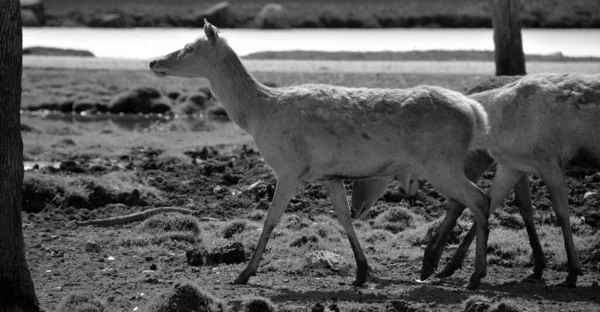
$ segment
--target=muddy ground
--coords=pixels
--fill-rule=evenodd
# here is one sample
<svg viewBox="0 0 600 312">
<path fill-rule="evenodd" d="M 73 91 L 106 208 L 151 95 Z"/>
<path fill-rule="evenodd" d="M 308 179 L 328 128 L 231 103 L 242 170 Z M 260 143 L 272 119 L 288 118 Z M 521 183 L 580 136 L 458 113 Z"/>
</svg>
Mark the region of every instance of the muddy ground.
<svg viewBox="0 0 600 312">
<path fill-rule="evenodd" d="M 189 150 L 184 159 L 163 157 L 163 150 L 150 147 L 134 148 L 119 157 L 72 156 L 58 161 L 59 165 L 27 171 L 24 189 L 24 229 L 28 260 L 40 302 L 51 312 L 63 297 L 74 291 L 89 291 L 105 304 L 109 311 L 142 311 L 158 293 L 172 288 L 177 281 L 189 279 L 228 303 L 234 311 L 238 310 L 243 297 L 253 295 L 269 298 L 282 309 L 310 310 L 314 303 L 337 304 L 342 311 L 384 311 L 387 301 L 404 300 L 415 311 L 464 311 L 465 299 L 477 294 L 496 300 L 510 300 L 519 311 L 596 311 L 600 304 L 599 202 L 600 174 L 584 169 L 570 170 L 568 177 L 573 226 L 585 273 L 579 280 L 578 288 L 570 289 L 553 286 L 566 278 L 564 250 L 546 190 L 538 179 L 530 178 L 537 224 L 542 230 L 541 239 L 550 265 L 541 282 L 524 281 L 532 266 L 524 231 L 511 197 L 492 219 L 491 240 L 507 233 L 517 233 L 520 246 L 516 252 L 510 242 L 490 250 L 488 274 L 478 291 L 468 291 L 463 288 L 472 269 L 472 250 L 466 266 L 451 278 L 418 284 L 423 246 L 427 243 L 426 232 L 418 230 L 444 216 L 444 201 L 424 180 L 415 198 L 405 198 L 392 183 L 370 214 L 367 221 L 358 223 L 359 235 L 373 271 L 368 283 L 360 288 L 352 286 L 354 263 L 345 238 L 341 233 L 316 237 L 322 241 L 303 250 L 283 245 L 286 240 L 272 239 L 257 275 L 252 277 L 248 285 L 234 285 L 230 283 L 243 268 L 245 264 L 190 266 L 186 261 L 185 252 L 201 245 L 208 248 L 231 241 L 243 242 L 247 260 L 260 233 L 255 230 L 240 230 L 228 239 L 214 238 L 235 219 L 251 219 L 260 223 L 276 184 L 274 177 L 252 145 L 235 145 Z M 74 222 L 126 214 L 164 206 L 184 207 L 196 211 L 192 216 L 205 234 L 199 239 L 172 239 L 147 245 L 130 243 L 142 230 L 139 222 L 107 227 L 75 226 Z M 327 195 L 319 184 L 308 184 L 299 189 L 275 235 L 292 239 L 304 235 L 302 228 L 321 222 L 339 230 Z M 350 271 L 345 274 L 326 269 L 314 269 L 304 265 L 302 254 L 314 250 L 334 247 L 348 260 Z M 394 207 L 405 207 L 413 213 L 404 220 L 387 219 L 385 227 L 381 224 L 384 213 Z M 459 238 L 468 228 L 470 219 L 467 212 L 446 253 L 455 248 Z M 127 176 L 135 187 L 111 185 L 114 177 Z M 98 252 L 85 250 L 87 240 L 96 242 L 102 249 Z M 486 189 L 493 174 L 488 173 L 479 184 Z M 378 234 L 386 238 L 373 242 Z"/>
</svg>

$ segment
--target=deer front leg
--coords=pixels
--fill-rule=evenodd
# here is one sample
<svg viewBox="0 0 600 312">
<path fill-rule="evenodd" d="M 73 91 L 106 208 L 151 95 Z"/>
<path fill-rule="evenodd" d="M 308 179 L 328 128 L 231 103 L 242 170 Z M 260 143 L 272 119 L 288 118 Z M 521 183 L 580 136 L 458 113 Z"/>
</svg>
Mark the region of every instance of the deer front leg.
<svg viewBox="0 0 600 312">
<path fill-rule="evenodd" d="M 430 242 L 427 246 L 424 255 L 421 273 L 421 280 L 427 279 L 430 275 L 434 273 L 437 268 L 444 248 L 446 244 L 448 235 L 455 226 L 458 219 L 466 207 L 457 201 L 452 199 L 449 203 L 448 209 L 442 222 L 439 226 Z M 467 154 L 464 166 L 464 173 L 468 179 L 475 183 L 492 164 L 493 160 L 486 151 L 472 151 Z M 475 233 L 473 229 L 473 237 Z"/>
<path fill-rule="evenodd" d="M 568 186 L 565 179 L 563 171 L 556 165 L 540 169 L 540 174 L 547 186 L 553 205 L 557 220 L 562 229 L 563 237 L 567 255 L 569 269 L 567 279 L 559 286 L 575 287 L 577 281 L 578 275 L 584 275 L 579 260 L 578 253 L 575 247 L 572 235 L 569 216 L 570 216 L 568 200 Z"/>
<path fill-rule="evenodd" d="M 489 215 L 491 215 L 497 207 L 499 207 L 510 191 L 513 187 L 524 175 L 507 167 L 502 165 L 498 165 L 495 177 L 492 182 L 492 188 L 490 192 L 490 198 L 491 196 Z M 473 224 L 469 231 L 459 246 L 452 258 L 437 276 L 440 277 L 447 277 L 452 275 L 455 271 L 461 267 L 469 248 L 476 236 L 476 224 Z"/>
<path fill-rule="evenodd" d="M 367 281 L 368 267 L 366 258 L 359 243 L 358 239 L 352 225 L 352 220 L 349 211 L 344 186 L 342 180 L 328 180 L 323 184 L 328 192 L 338 219 L 346 232 L 352 249 L 354 254 L 357 267 L 356 278 L 352 285 L 358 286 L 362 285 Z"/>
<path fill-rule="evenodd" d="M 260 239 L 250 260 L 246 267 L 235 280 L 233 284 L 246 284 L 251 276 L 256 273 L 260 260 L 270 236 L 270 235 L 279 221 L 291 199 L 296 188 L 299 183 L 296 179 L 282 178 L 278 178 L 274 196 L 267 213 Z"/>
</svg>

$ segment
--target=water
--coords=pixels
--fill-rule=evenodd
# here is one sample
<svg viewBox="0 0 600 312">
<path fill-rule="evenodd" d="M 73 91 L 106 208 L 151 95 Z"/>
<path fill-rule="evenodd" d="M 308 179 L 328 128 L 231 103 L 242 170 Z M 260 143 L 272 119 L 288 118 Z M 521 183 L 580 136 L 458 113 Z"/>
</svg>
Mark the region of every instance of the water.
<svg viewBox="0 0 600 312">
<path fill-rule="evenodd" d="M 394 29 L 304 29 L 282 30 L 223 29 L 222 32 L 236 52 L 241 55 L 262 51 L 305 50 L 334 51 L 399 51 L 422 50 L 493 50 L 492 29 L 411 29 L 398 28 Z M 200 28 L 143 28 L 121 29 L 73 28 L 23 28 L 23 47 L 44 46 L 89 50 L 99 57 L 146 59 L 165 54 L 181 47 L 203 34 Z M 523 45 L 526 54 L 548 54 L 560 52 L 567 56 L 593 56 L 600 57 L 600 29 L 523 29 Z"/>
</svg>

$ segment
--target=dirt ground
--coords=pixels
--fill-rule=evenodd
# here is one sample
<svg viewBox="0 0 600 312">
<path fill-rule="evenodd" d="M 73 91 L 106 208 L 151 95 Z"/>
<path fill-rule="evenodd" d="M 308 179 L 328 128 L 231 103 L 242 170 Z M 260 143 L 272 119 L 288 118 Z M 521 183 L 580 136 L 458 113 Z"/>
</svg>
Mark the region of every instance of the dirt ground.
<svg viewBox="0 0 600 312">
<path fill-rule="evenodd" d="M 282 251 L 274 251 L 278 240 L 272 240 L 257 275 L 252 277 L 248 285 L 231 285 L 232 281 L 243 268 L 244 264 L 194 267 L 187 264 L 185 252 L 199 243 L 208 246 L 219 242 L 203 240 L 197 243 L 172 242 L 146 248 L 125 245 L 122 239 L 138 235 L 139 223 L 105 227 L 73 226 L 73 222 L 137 212 L 153 207 L 176 206 L 195 210 L 203 231 L 211 232 L 210 223 L 226 222 L 236 218 L 259 220 L 273 192 L 275 179 L 255 149 L 237 145 L 194 150 L 185 153 L 188 159 L 161 157 L 164 151 L 153 148 L 133 148 L 129 153 L 102 163 L 82 156 L 63 159 L 60 169 L 44 168 L 26 172 L 25 211 L 44 210 L 37 213 L 24 213 L 24 229 L 28 260 L 40 301 L 47 310 L 53 311 L 64 296 L 73 291 L 91 292 L 112 311 L 143 311 L 152 298 L 181 280 L 190 280 L 225 301 L 236 312 L 245 296 L 259 296 L 268 298 L 281 308 L 308 310 L 316 303 L 337 304 L 341 311 L 383 311 L 387 301 L 404 300 L 417 310 L 389 310 L 394 311 L 463 311 L 466 299 L 476 294 L 497 300 L 510 300 L 519 311 L 597 311 L 600 306 L 600 275 L 598 233 L 600 218 L 597 207 L 600 199 L 595 193 L 600 185 L 600 175 L 590 170 L 579 169 L 568 172 L 573 220 L 581 220 L 573 225 L 585 272 L 579 279 L 577 288 L 563 288 L 554 286 L 566 277 L 561 235 L 541 236 L 542 246 L 557 249 L 558 258 L 550 261 L 542 282 L 523 281 L 531 269 L 530 259 L 523 265 L 513 262 L 509 255 L 491 258 L 487 276 L 478 290 L 469 291 L 462 288 L 472 270 L 472 255 L 468 258 L 466 266 L 451 278 L 418 283 L 423 245 L 404 243 L 401 230 L 386 246 L 364 243 L 367 231 L 358 233 L 373 270 L 369 282 L 360 288 L 352 286 L 354 263 L 344 236 L 341 245 L 351 264 L 350 275 L 302 266 L 296 269 L 278 268 L 274 263 L 297 257 L 288 246 L 279 246 Z M 395 206 L 407 207 L 425 223 L 444 215 L 444 201 L 426 182 L 422 181 L 416 198 L 404 198 L 392 183 L 370 214 L 368 222 L 375 229 L 378 216 Z M 89 192 L 78 193 L 63 189 L 44 195 L 44 185 L 26 188 L 35 181 L 93 179 L 123 172 L 133 175 L 139 184 L 139 192 L 122 189 L 122 193 L 98 183 L 85 186 Z M 299 189 L 286 213 L 315 222 L 324 216 L 335 219 L 327 196 L 319 184 L 308 184 Z M 537 224 L 557 231 L 546 190 L 539 180 L 531 178 Z M 492 222 L 496 229 L 519 230 L 517 215 L 510 197 Z M 415 256 L 384 257 L 388 249 L 398 248 Z M 102 246 L 99 252 L 84 251 L 88 239 Z M 530 252 L 522 230 L 519 236 L 525 252 Z M 479 184 L 485 188 L 489 185 L 490 172 Z M 259 231 L 242 233 L 257 238 Z M 245 246 L 247 260 L 253 247 Z M 248 239 L 234 235 L 231 240 Z M 450 245 L 445 251 L 453 250 L 457 245 Z M 290 236 L 299 236 L 301 232 L 291 232 Z M 73 203 L 87 208 L 75 209 Z M 556 240 L 551 247 L 548 240 L 552 238 Z"/>
</svg>

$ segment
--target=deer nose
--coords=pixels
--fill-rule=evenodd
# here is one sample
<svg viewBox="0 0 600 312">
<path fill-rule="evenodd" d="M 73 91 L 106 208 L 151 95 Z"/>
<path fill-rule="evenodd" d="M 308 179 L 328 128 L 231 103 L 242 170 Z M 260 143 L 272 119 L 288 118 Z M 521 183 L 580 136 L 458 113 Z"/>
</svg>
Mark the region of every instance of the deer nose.
<svg viewBox="0 0 600 312">
<path fill-rule="evenodd" d="M 151 68 L 156 64 L 156 60 L 152 60 L 149 64 L 150 69 Z"/>
</svg>

